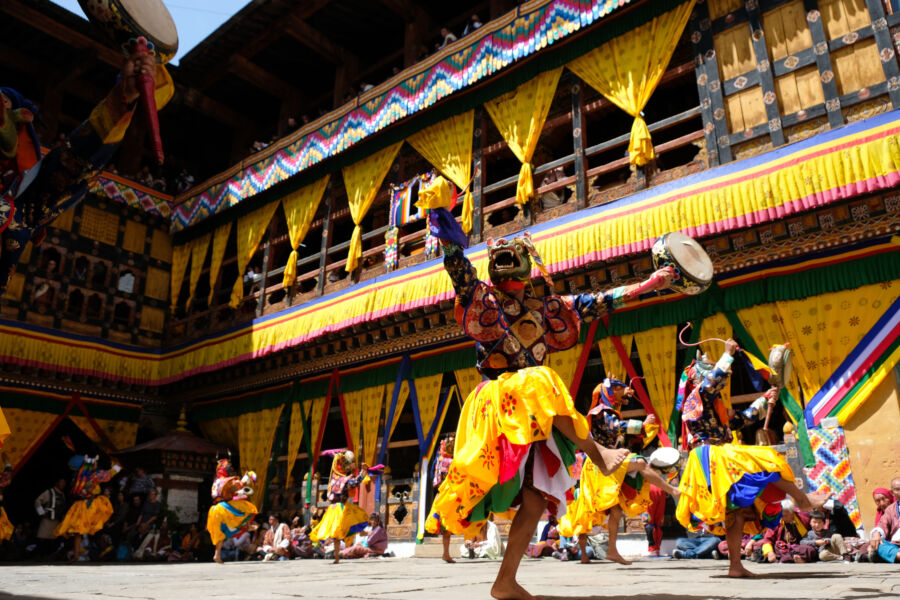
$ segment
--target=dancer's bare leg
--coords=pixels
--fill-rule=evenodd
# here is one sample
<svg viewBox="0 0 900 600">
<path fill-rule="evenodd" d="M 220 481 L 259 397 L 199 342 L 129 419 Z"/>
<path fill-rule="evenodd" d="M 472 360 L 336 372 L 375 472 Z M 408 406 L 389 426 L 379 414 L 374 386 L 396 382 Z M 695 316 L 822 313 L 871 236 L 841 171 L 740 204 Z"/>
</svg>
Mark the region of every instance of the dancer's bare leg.
<svg viewBox="0 0 900 600">
<path fill-rule="evenodd" d="M 450 549 L 450 544 L 451 536 L 450 532 L 445 530 L 442 535 L 443 553 L 442 559 L 448 563 L 455 563 L 455 560 L 451 557 L 449 547 Z"/>
<path fill-rule="evenodd" d="M 546 506 L 546 501 L 541 493 L 530 487 L 522 487 L 522 502 L 511 524 L 506 548 L 497 577 L 491 589 L 491 596 L 499 600 L 538 600 L 529 593 L 516 582 L 516 575 L 521 559 Z"/>
<path fill-rule="evenodd" d="M 624 461 L 630 453 L 627 449 L 612 450 L 601 446 L 589 438 L 580 438 L 576 433 L 574 424 L 571 417 L 565 416 L 555 416 L 553 420 L 553 426 L 561 432 L 591 459 L 604 475 L 608 475 L 614 472 Z"/>
<path fill-rule="evenodd" d="M 333 538 L 334 557 L 333 564 L 338 564 L 340 561 L 340 556 L 341 552 L 340 548 L 341 540 L 337 538 Z"/>
<path fill-rule="evenodd" d="M 745 517 L 740 510 L 734 512 L 734 519 L 730 526 L 726 526 L 726 540 L 728 548 L 729 569 L 728 574 L 729 577 L 738 578 L 754 577 L 754 574 L 743 567 L 742 562 L 742 538 L 743 528 L 745 521 Z"/>
<path fill-rule="evenodd" d="M 586 554 L 587 540 L 587 534 L 580 534 L 578 538 L 578 543 L 581 554 L 580 563 L 587 564 L 591 562 L 590 557 Z"/>
<path fill-rule="evenodd" d="M 222 565 L 224 562 L 221 556 L 221 550 L 225 540 L 223 540 L 216 544 L 215 548 L 214 557 L 214 561 Z"/>
<path fill-rule="evenodd" d="M 660 473 L 655 470 L 644 460 L 637 460 L 629 463 L 628 472 L 640 472 L 643 478 L 650 483 L 658 487 L 671 496 L 677 501 L 681 492 L 669 483 Z"/>
<path fill-rule="evenodd" d="M 619 554 L 617 547 L 617 542 L 618 530 L 623 513 L 620 506 L 616 505 L 610 509 L 607 524 L 609 540 L 606 558 L 623 565 L 630 565 L 633 563 L 625 559 Z"/>
<path fill-rule="evenodd" d="M 77 535 L 73 539 L 73 556 L 72 561 L 76 563 L 79 559 L 81 551 L 81 540 L 82 542 L 81 535 Z"/>
<path fill-rule="evenodd" d="M 823 504 L 828 500 L 831 494 L 823 493 L 817 493 L 807 494 L 799 489 L 793 481 L 791 481 L 783 478 L 774 483 L 775 487 L 783 491 L 792 497 L 797 503 L 798 508 L 805 511 L 809 511 L 822 508 Z"/>
</svg>

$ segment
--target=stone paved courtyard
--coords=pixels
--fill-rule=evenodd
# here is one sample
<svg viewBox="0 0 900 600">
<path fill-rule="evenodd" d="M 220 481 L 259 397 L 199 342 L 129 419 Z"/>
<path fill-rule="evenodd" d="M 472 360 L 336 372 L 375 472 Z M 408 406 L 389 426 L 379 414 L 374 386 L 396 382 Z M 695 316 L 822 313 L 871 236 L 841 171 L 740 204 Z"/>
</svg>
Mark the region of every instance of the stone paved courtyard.
<svg viewBox="0 0 900 600">
<path fill-rule="evenodd" d="M 444 600 L 486 600 L 498 563 L 477 561 L 448 565 L 436 559 L 395 559 L 345 561 L 336 566 L 321 560 L 263 563 L 200 564 L 0 565 L 0 598 L 71 599 L 245 599 L 315 598 L 323 600 L 355 598 L 390 600 L 437 598 Z M 683 561 L 646 559 L 625 567 L 603 562 L 586 566 L 549 559 L 535 560 L 525 559 L 520 572 L 522 584 L 547 600 L 589 599 L 594 600 L 703 600 L 712 599 L 859 600 L 900 598 L 900 568 L 896 565 L 849 564 L 751 565 L 761 578 L 737 582 L 724 578 L 725 562 L 708 560 Z"/>
</svg>

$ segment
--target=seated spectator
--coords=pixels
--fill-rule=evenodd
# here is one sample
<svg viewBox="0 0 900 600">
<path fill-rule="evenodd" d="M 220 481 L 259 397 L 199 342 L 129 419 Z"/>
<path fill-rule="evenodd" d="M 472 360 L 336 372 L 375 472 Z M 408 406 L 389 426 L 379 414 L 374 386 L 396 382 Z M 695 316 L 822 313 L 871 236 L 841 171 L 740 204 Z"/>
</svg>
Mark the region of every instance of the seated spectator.
<svg viewBox="0 0 900 600">
<path fill-rule="evenodd" d="M 722 539 L 705 529 L 699 532 L 688 531 L 686 537 L 676 539 L 675 548 L 672 553 L 673 559 L 692 559 L 717 558 L 718 553 L 717 549 Z"/>
<path fill-rule="evenodd" d="M 360 85 L 360 92 L 362 93 L 370 90 L 374 87 L 373 85 L 366 82 L 361 82 Z"/>
<path fill-rule="evenodd" d="M 383 555 L 387 548 L 388 543 L 387 536 L 380 517 L 378 513 L 371 513 L 369 521 L 369 530 L 367 538 L 363 541 L 360 541 L 341 552 L 341 559 L 349 559 L 364 558 Z"/>
<path fill-rule="evenodd" d="M 182 193 L 193 187 L 194 183 L 194 178 L 186 169 L 182 169 L 177 179 L 177 192 Z"/>
<path fill-rule="evenodd" d="M 472 33 L 476 30 L 483 26 L 477 14 L 473 14 L 470 18 L 465 27 L 462 34 L 463 37 Z"/>
<path fill-rule="evenodd" d="M 438 49 L 442 49 L 451 43 L 457 41 L 457 37 L 446 27 L 442 27 L 440 31 L 441 36 L 443 41 L 438 47 Z"/>
<path fill-rule="evenodd" d="M 588 544 L 585 545 L 585 557 L 584 559 L 579 545 L 579 541 L 577 537 L 572 537 L 560 536 L 559 541 L 559 549 L 551 554 L 553 557 L 561 561 L 578 560 L 582 562 L 589 562 L 594 556 L 594 551 L 592 545 Z"/>
<path fill-rule="evenodd" d="M 148 166 L 144 165 L 135 177 L 138 182 L 148 187 L 152 187 L 153 183 L 153 177 Z"/>
<path fill-rule="evenodd" d="M 878 562 L 894 563 L 898 562 L 897 558 L 900 551 L 900 501 L 895 501 L 884 509 L 883 514 L 875 527 L 870 534 L 869 559 Z M 900 483 L 900 479 L 894 479 L 891 483 L 892 493 L 895 488 L 895 483 Z"/>
<path fill-rule="evenodd" d="M 818 555 L 816 549 L 809 545 L 801 544 L 810 527 L 808 514 L 797 510 L 792 500 L 786 498 L 782 503 L 782 520 L 775 529 L 766 530 L 761 543 L 758 547 L 763 558 L 770 563 L 778 562 L 782 563 L 795 562 L 814 562 Z"/>
<path fill-rule="evenodd" d="M 183 561 L 195 561 L 202 542 L 202 535 L 196 523 L 192 523 L 188 531 L 183 535 L 178 548 L 174 550 L 169 554 L 168 559 L 170 562 Z"/>
<path fill-rule="evenodd" d="M 279 521 L 278 517 L 274 514 L 270 514 L 268 518 L 269 527 L 264 536 L 262 544 L 262 548 L 265 553 L 264 561 L 279 560 L 288 560 L 292 558 L 291 553 L 291 533 L 287 524 Z"/>
<path fill-rule="evenodd" d="M 139 534 L 139 527 L 141 519 L 142 501 L 140 496 L 135 495 L 125 517 L 122 529 L 122 535 L 127 546 L 131 549 L 136 545 L 137 538 Z"/>
<path fill-rule="evenodd" d="M 159 500 L 157 491 L 154 489 L 149 492 L 148 498 L 141 508 L 141 515 L 138 527 L 141 534 L 146 534 L 155 524 L 158 519 L 161 508 L 161 504 Z"/>
<path fill-rule="evenodd" d="M 526 550 L 526 555 L 533 558 L 538 558 L 546 556 L 551 556 L 559 550 L 559 544 L 560 536 L 557 529 L 558 524 L 555 515 L 550 515 L 547 522 L 542 531 L 537 544 L 530 545 Z"/>
<path fill-rule="evenodd" d="M 824 561 L 841 560 L 847 552 L 842 535 L 833 532 L 830 527 L 826 527 L 825 514 L 818 510 L 810 513 L 810 529 L 801 541 L 801 545 L 810 546 L 816 549 L 819 560 Z M 794 562 L 801 563 L 810 561 L 795 555 Z"/>
<path fill-rule="evenodd" d="M 128 491 L 132 496 L 136 495 L 140 497 L 141 501 L 146 500 L 151 490 L 156 490 L 156 485 L 153 479 L 148 476 L 146 472 L 142 467 L 135 468 L 135 470 L 130 479 L 130 486 Z"/>
<path fill-rule="evenodd" d="M 473 540 L 467 540 L 461 548 L 461 555 L 465 558 L 476 558 L 497 559 L 503 557 L 504 547 L 497 526 L 493 523 L 494 518 L 492 513 L 487 521 L 480 535 Z"/>
<path fill-rule="evenodd" d="M 875 524 L 877 525 L 880 521 L 885 511 L 895 500 L 890 489 L 884 488 L 876 488 L 873 492 L 873 497 L 876 508 Z"/>
<path fill-rule="evenodd" d="M 565 193 L 565 187 L 560 189 L 540 194 L 539 198 L 542 209 L 546 210 L 560 205 L 566 202 Z M 562 180 L 566 177 L 564 167 L 560 166 L 549 171 L 542 179 L 539 187 L 543 187 Z"/>
<path fill-rule="evenodd" d="M 294 556 L 300 558 L 324 558 L 324 552 L 313 544 L 309 537 L 309 532 L 311 528 L 307 525 L 302 525 L 299 515 L 292 520 L 291 536 Z"/>
<path fill-rule="evenodd" d="M 900 501 L 900 477 L 897 477 L 891 480 L 891 491 L 895 501 Z"/>
<path fill-rule="evenodd" d="M 168 532 L 168 526 L 167 521 L 163 520 L 158 530 L 154 529 L 147 534 L 138 548 L 133 555 L 133 559 L 144 561 L 160 561 L 166 559 L 172 548 L 171 538 Z"/>
</svg>

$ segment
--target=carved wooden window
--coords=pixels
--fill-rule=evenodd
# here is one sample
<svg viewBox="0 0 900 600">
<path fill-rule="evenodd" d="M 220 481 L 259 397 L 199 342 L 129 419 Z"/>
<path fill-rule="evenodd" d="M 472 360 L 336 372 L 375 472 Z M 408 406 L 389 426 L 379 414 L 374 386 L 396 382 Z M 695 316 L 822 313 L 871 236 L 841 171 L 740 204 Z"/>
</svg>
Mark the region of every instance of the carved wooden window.
<svg viewBox="0 0 900 600">
<path fill-rule="evenodd" d="M 714 163 L 749 156 L 842 124 L 900 106 L 900 73 L 888 26 L 900 25 L 900 14 L 886 14 L 882 0 L 700 0 L 690 23 L 707 144 Z"/>
</svg>

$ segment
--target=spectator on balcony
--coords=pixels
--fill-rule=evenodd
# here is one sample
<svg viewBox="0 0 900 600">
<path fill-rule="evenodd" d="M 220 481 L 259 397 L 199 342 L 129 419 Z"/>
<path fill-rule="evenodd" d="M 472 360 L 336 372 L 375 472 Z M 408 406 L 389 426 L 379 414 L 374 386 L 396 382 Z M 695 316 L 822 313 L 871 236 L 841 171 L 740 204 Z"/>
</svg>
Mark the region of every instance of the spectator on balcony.
<svg viewBox="0 0 900 600">
<path fill-rule="evenodd" d="M 439 44 L 437 49 L 442 49 L 453 42 L 457 41 L 457 37 L 446 27 L 441 27 L 440 34 L 442 38 L 442 43 Z"/>
<path fill-rule="evenodd" d="M 470 18 L 465 27 L 463 31 L 462 36 L 464 37 L 472 33 L 476 30 L 480 28 L 482 24 L 477 14 L 473 14 Z"/>
<path fill-rule="evenodd" d="M 138 182 L 148 187 L 153 187 L 153 177 L 148 166 L 144 165 L 135 177 Z"/>
<path fill-rule="evenodd" d="M 542 209 L 547 210 L 561 205 L 566 202 L 565 188 L 563 187 L 555 190 L 542 193 L 539 197 Z M 539 187 L 544 187 L 563 180 L 566 176 L 564 166 L 559 166 L 546 173 L 541 182 Z"/>
<path fill-rule="evenodd" d="M 177 179 L 177 188 L 178 193 L 182 193 L 193 187 L 195 179 L 186 169 L 182 169 Z"/>
</svg>

